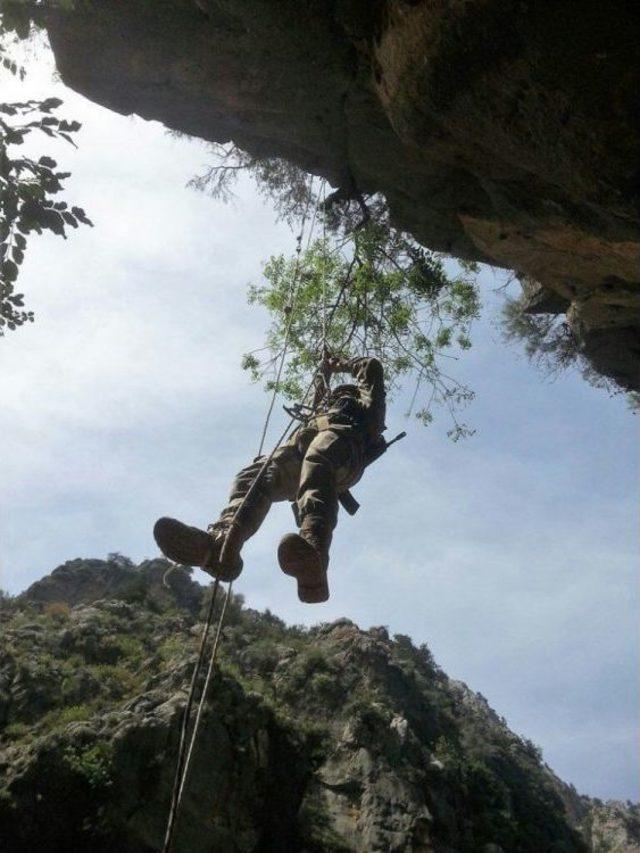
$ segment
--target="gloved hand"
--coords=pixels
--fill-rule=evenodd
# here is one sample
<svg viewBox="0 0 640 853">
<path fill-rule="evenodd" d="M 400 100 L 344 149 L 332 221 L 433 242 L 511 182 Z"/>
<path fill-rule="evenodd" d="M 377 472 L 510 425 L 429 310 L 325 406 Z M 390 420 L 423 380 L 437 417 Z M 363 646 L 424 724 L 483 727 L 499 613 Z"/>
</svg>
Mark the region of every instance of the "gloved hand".
<svg viewBox="0 0 640 853">
<path fill-rule="evenodd" d="M 334 373 L 345 372 L 349 370 L 348 362 L 343 359 L 334 356 L 326 352 L 323 362 L 323 367 L 325 367 L 329 373 Z"/>
</svg>

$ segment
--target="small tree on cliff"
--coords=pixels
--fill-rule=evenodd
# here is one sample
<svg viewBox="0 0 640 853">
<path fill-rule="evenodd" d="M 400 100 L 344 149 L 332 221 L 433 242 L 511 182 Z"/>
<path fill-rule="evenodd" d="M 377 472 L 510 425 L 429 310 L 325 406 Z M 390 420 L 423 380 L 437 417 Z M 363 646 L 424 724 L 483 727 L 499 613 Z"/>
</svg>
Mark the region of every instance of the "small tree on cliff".
<svg viewBox="0 0 640 853">
<path fill-rule="evenodd" d="M 249 288 L 249 303 L 265 307 L 272 317 L 264 345 L 244 356 L 243 365 L 256 381 L 263 380 L 268 390 L 276 388 L 288 398 L 300 399 L 320 359 L 324 336 L 330 349 L 344 358 L 365 354 L 379 357 L 385 365 L 387 382 L 392 390 L 412 383 L 413 390 L 408 407 L 425 425 L 432 421 L 434 408 L 441 405 L 449 414 L 452 424 L 447 434 L 455 440 L 474 432 L 458 419 L 458 409 L 473 398 L 473 391 L 453 376 L 447 367 L 471 347 L 470 328 L 480 309 L 475 265 L 457 263 L 453 275 L 445 266 L 444 257 L 420 246 L 407 234 L 392 226 L 384 198 L 360 194 L 353 182 L 327 195 L 325 182 L 280 159 L 260 160 L 230 145 L 213 147 L 216 162 L 189 184 L 226 202 L 231 198 L 235 179 L 244 171 L 253 177 L 261 193 L 273 202 L 279 217 L 301 228 L 296 257 L 288 259 L 283 256 L 272 257 L 264 266 L 263 284 Z M 323 237 L 313 240 L 311 226 L 306 247 L 302 247 L 303 233 L 310 220 L 322 222 Z M 278 386 L 276 367 L 286 346 L 289 356 Z"/>
<path fill-rule="evenodd" d="M 479 304 L 474 281 L 464 273 L 449 278 L 440 260 L 397 233 L 383 233 L 380 224 L 371 224 L 353 233 L 351 240 L 339 249 L 326 240 L 318 239 L 296 258 L 272 257 L 264 266 L 263 283 L 249 289 L 249 302 L 265 307 L 272 316 L 264 347 L 245 355 L 243 365 L 255 380 L 264 380 L 268 390 L 276 387 L 275 369 L 286 343 L 289 355 L 278 388 L 287 397 L 300 400 L 318 365 L 325 336 L 328 349 L 344 358 L 367 354 L 384 362 L 388 389 L 394 390 L 409 382 L 414 388 L 409 408 L 425 425 L 432 421 L 434 405 L 446 408 L 453 422 L 448 434 L 455 440 L 472 432 L 457 416 L 459 407 L 473 398 L 473 392 L 449 373 L 443 365 L 471 347 L 469 333 L 471 322 L 478 315 Z"/>
<path fill-rule="evenodd" d="M 502 311 L 502 333 L 505 341 L 522 345 L 527 358 L 547 376 L 555 377 L 568 370 L 577 370 L 584 380 L 594 387 L 605 390 L 611 395 L 625 394 L 630 411 L 637 413 L 640 409 L 640 395 L 636 392 L 628 392 L 613 380 L 597 372 L 583 353 L 582 343 L 562 315 L 551 313 L 532 313 L 527 310 L 527 299 L 523 296 L 519 298 L 507 298 Z"/>
</svg>

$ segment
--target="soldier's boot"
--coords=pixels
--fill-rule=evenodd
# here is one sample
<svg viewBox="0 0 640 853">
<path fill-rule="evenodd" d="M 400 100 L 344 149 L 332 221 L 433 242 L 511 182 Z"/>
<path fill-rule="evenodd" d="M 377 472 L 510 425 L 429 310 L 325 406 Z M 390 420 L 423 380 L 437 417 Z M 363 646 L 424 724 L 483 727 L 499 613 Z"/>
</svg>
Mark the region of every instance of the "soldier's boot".
<svg viewBox="0 0 640 853">
<path fill-rule="evenodd" d="M 319 603 L 327 601 L 329 597 L 329 591 L 327 579 L 328 555 L 328 549 L 321 544 L 319 540 L 308 531 L 303 529 L 298 533 L 285 534 L 278 547 L 278 558 L 281 569 L 286 574 L 297 579 L 299 600 L 306 603 Z"/>
<path fill-rule="evenodd" d="M 221 525 L 212 524 L 207 531 L 185 524 L 175 519 L 163 517 L 156 522 L 153 533 L 156 542 L 164 555 L 175 562 L 185 565 L 197 566 L 214 577 L 225 582 L 235 580 L 242 571 L 243 563 L 240 552 L 243 543 L 240 539 L 236 528 L 232 528 L 228 543 L 222 561 L 221 554 L 225 541 L 227 529 Z"/>
</svg>

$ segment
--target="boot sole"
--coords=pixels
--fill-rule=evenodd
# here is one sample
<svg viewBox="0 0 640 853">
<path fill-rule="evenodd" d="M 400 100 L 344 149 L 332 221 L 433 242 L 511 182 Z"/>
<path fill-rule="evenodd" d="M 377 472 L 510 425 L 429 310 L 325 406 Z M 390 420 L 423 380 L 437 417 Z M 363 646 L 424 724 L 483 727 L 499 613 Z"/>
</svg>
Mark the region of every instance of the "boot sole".
<svg viewBox="0 0 640 853">
<path fill-rule="evenodd" d="M 321 603 L 329 600 L 329 593 L 326 570 L 323 566 L 321 557 L 301 536 L 294 534 L 283 537 L 278 549 L 278 558 L 280 566 L 283 572 L 297 580 L 299 600 L 305 603 Z"/>
<path fill-rule="evenodd" d="M 175 562 L 183 565 L 196 566 L 220 580 L 227 582 L 237 579 L 242 570 L 243 564 L 240 558 L 238 564 L 231 566 L 221 566 L 214 558 L 214 543 L 210 534 L 197 528 L 185 524 L 175 519 L 165 517 L 158 520 L 154 527 L 153 533 L 155 541 L 164 555 Z"/>
</svg>

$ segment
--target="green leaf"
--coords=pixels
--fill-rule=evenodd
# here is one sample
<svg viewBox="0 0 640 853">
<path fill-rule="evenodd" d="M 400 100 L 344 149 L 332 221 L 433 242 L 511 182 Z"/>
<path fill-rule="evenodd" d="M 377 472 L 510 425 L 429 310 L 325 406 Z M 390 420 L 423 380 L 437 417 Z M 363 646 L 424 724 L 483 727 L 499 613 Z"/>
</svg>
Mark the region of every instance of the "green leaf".
<svg viewBox="0 0 640 853">
<path fill-rule="evenodd" d="M 63 101 L 55 97 L 51 97 L 44 100 L 40 105 L 40 109 L 45 112 L 49 112 L 50 110 L 59 108 L 62 105 Z"/>
<path fill-rule="evenodd" d="M 6 258 L 0 267 L 0 277 L 8 282 L 13 282 L 17 279 L 18 273 L 18 266 L 12 261 Z"/>
</svg>

